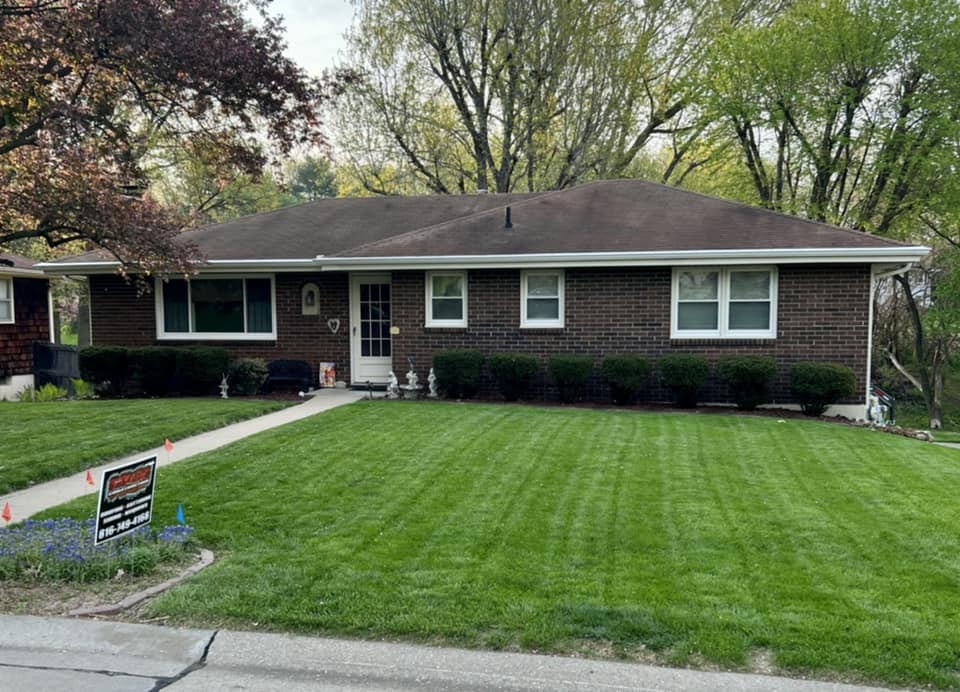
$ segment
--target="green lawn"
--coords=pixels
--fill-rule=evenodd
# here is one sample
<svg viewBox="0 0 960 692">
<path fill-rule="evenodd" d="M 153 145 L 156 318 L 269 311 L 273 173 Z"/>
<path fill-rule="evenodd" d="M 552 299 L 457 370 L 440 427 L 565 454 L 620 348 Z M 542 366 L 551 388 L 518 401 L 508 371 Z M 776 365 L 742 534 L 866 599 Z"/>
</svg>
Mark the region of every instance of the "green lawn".
<svg viewBox="0 0 960 692">
<path fill-rule="evenodd" d="M 696 414 L 661 414 L 494 405 L 361 401 L 160 471 L 155 523 L 172 523 L 179 502 L 200 540 L 218 552 L 219 563 L 154 602 L 149 615 L 195 625 L 266 629 L 652 660 L 670 664 L 749 669 L 756 658 L 772 658 L 779 672 L 901 685 L 957 687 L 960 678 L 960 453 L 896 436 L 811 421 Z M 67 508 L 76 516 L 92 513 L 90 498 Z"/>
<path fill-rule="evenodd" d="M 0 495 L 37 483 L 72 474 L 98 464 L 161 445 L 165 438 L 175 440 L 281 408 L 287 404 L 274 401 L 224 400 L 212 399 L 104 400 L 39 403 L 0 402 Z"/>
</svg>

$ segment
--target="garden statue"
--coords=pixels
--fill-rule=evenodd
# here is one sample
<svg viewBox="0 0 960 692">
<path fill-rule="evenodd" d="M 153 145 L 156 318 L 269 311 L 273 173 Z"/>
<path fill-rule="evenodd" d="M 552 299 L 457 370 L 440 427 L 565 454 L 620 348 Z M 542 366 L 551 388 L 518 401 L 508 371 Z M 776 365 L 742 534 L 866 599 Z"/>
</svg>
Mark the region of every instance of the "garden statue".
<svg viewBox="0 0 960 692">
<path fill-rule="evenodd" d="M 436 376 L 432 367 L 431 367 L 429 371 L 428 380 L 428 398 L 438 398 L 436 379 L 437 380 Z"/>
<path fill-rule="evenodd" d="M 392 370 L 389 373 L 387 389 L 387 398 L 399 398 L 399 386 L 397 377 Z"/>
<path fill-rule="evenodd" d="M 219 387 L 222 399 L 228 399 L 228 391 L 229 387 L 227 375 L 223 375 Z"/>
<path fill-rule="evenodd" d="M 418 377 L 415 371 L 412 369 L 406 373 L 407 383 L 408 388 L 412 390 L 418 388 Z"/>
</svg>

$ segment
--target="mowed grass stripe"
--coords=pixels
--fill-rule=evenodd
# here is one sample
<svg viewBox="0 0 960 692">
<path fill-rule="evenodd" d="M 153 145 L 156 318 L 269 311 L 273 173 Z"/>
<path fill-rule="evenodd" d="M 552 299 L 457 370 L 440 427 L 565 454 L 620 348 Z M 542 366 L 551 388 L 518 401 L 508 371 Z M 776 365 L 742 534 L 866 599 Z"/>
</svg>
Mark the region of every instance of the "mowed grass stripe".
<svg viewBox="0 0 960 692">
<path fill-rule="evenodd" d="M 118 400 L 93 400 L 40 403 L 0 402 L 0 495 L 38 483 L 70 475 L 98 464 L 162 445 L 165 438 L 177 440 L 280 409 L 290 404 L 284 402 L 209 398 L 205 399 Z"/>
<path fill-rule="evenodd" d="M 222 558 L 216 565 L 157 601 L 150 614 L 196 625 L 249 627 L 466 645 L 649 658 L 682 665 L 710 664 L 747 669 L 760 650 L 789 672 L 906 685 L 956 687 L 960 668 L 960 526 L 952 525 L 960 490 L 957 452 L 879 433 L 813 422 L 716 415 L 655 414 L 418 402 L 360 402 L 161 471 L 158 487 L 158 522 L 184 502 L 189 521 Z"/>
</svg>

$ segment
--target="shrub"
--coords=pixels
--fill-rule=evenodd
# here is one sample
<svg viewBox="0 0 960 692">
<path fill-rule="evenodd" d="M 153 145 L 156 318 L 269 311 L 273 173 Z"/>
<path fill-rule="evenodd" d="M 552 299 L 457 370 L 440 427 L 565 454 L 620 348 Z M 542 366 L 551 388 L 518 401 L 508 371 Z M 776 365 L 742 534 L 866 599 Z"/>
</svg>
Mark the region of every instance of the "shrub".
<svg viewBox="0 0 960 692">
<path fill-rule="evenodd" d="M 243 396 L 248 396 L 256 394 L 267 380 L 268 372 L 266 363 L 263 359 L 251 358 L 240 358 L 231 363 L 227 374 L 230 388 L 234 393 Z"/>
<path fill-rule="evenodd" d="M 799 403 L 804 414 L 810 416 L 820 416 L 832 404 L 855 393 L 856 379 L 853 371 L 845 366 L 831 363 L 801 362 L 793 366 L 790 373 L 791 391 Z"/>
<path fill-rule="evenodd" d="M 102 347 L 92 346 L 81 349 L 78 353 L 78 364 L 81 376 L 83 380 L 93 383 L 97 390 L 111 396 L 119 396 L 123 394 L 127 380 L 128 370 L 128 348 L 110 346 Z"/>
<path fill-rule="evenodd" d="M 145 347 L 130 349 L 128 355 L 130 377 L 138 382 L 141 391 L 144 395 L 161 397 L 169 394 L 172 388 L 177 365 L 177 349 L 170 347 Z"/>
<path fill-rule="evenodd" d="M 87 400 L 97 398 L 95 386 L 90 383 L 78 378 L 72 378 L 71 381 L 74 391 L 74 398 L 81 400 Z"/>
<path fill-rule="evenodd" d="M 592 371 L 593 363 L 591 357 L 578 355 L 553 355 L 549 361 L 549 373 L 558 387 L 560 400 L 565 403 L 571 403 L 582 397 L 583 390 L 589 380 Z"/>
<path fill-rule="evenodd" d="M 633 399 L 651 372 L 651 367 L 649 361 L 639 355 L 610 355 L 601 362 L 601 375 L 610 387 L 614 403 L 618 405 L 626 405 Z"/>
<path fill-rule="evenodd" d="M 447 350 L 434 355 L 433 366 L 439 391 L 447 398 L 470 398 L 478 393 L 480 386 L 480 378 L 483 356 L 479 351 L 471 350 Z"/>
<path fill-rule="evenodd" d="M 41 403 L 63 400 L 68 398 L 68 391 L 58 387 L 50 382 L 37 389 L 32 386 L 28 386 L 18 393 L 18 400 L 22 402 Z"/>
<path fill-rule="evenodd" d="M 658 365 L 661 380 L 673 393 L 675 405 L 682 408 L 691 408 L 696 406 L 701 391 L 709 374 L 709 367 L 707 361 L 702 357 L 691 354 L 674 353 L 661 356 Z"/>
<path fill-rule="evenodd" d="M 194 396 L 204 396 L 216 393 L 223 376 L 227 373 L 230 363 L 230 356 L 227 350 L 215 347 L 198 346 L 176 350 L 176 371 L 182 393 Z"/>
<path fill-rule="evenodd" d="M 499 353 L 489 357 L 489 367 L 497 381 L 498 389 L 506 401 L 515 401 L 522 397 L 528 392 L 531 380 L 539 370 L 539 363 L 536 357 L 527 354 L 509 353 Z"/>
<path fill-rule="evenodd" d="M 744 410 L 754 410 L 757 406 L 766 403 L 770 400 L 770 383 L 776 374 L 776 365 L 773 358 L 762 356 L 744 356 L 730 355 L 721 357 L 718 364 L 718 372 L 720 376 L 730 387 L 738 408 Z"/>
</svg>

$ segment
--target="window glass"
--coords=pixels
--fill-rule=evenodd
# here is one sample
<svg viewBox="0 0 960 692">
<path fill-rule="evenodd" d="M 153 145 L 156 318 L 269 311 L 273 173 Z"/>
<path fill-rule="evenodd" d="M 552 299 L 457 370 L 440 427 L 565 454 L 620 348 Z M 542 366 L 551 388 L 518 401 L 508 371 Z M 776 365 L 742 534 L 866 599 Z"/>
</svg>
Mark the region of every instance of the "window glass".
<svg viewBox="0 0 960 692">
<path fill-rule="evenodd" d="M 745 302 L 732 302 L 729 307 L 729 330 L 767 330 L 770 326 L 770 302 Z"/>
<path fill-rule="evenodd" d="M 273 331 L 272 318 L 271 289 L 271 283 L 269 279 L 246 279 L 247 315 L 247 331 L 255 333 L 268 333 Z"/>
<path fill-rule="evenodd" d="M 194 331 L 198 332 L 235 333 L 244 331 L 244 314 L 243 283 L 242 279 L 196 279 L 191 282 L 191 293 L 194 323 Z"/>
<path fill-rule="evenodd" d="M 13 310 L 13 306 L 12 279 L 0 279 L 0 322 L 13 322 L 14 317 Z"/>
<path fill-rule="evenodd" d="M 713 271 L 682 271 L 679 276 L 679 300 L 684 301 L 690 301 L 717 300 L 719 295 L 719 272 Z"/>
<path fill-rule="evenodd" d="M 164 332 L 189 332 L 188 286 L 186 280 L 171 280 L 163 286 Z"/>
<path fill-rule="evenodd" d="M 718 313 L 717 304 L 712 302 L 679 303 L 677 318 L 678 328 L 682 330 L 716 330 L 718 326 Z"/>
<path fill-rule="evenodd" d="M 429 313 L 427 318 L 428 324 L 434 322 L 449 322 L 464 326 L 465 312 L 465 276 L 461 274 L 431 274 L 429 280 Z"/>
<path fill-rule="evenodd" d="M 559 277 L 556 275 L 531 275 L 527 277 L 527 293 L 528 297 L 557 297 L 559 294 Z"/>
<path fill-rule="evenodd" d="M 767 300 L 770 296 L 770 271 L 737 271 L 730 274 L 730 300 Z"/>
</svg>

